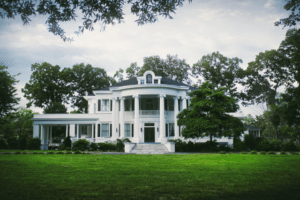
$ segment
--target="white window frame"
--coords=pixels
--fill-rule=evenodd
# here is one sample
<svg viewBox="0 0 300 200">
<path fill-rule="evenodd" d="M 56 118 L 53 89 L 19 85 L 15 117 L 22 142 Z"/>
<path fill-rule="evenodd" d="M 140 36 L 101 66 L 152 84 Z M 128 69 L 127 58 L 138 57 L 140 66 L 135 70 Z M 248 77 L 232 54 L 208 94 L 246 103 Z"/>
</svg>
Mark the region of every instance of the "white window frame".
<svg viewBox="0 0 300 200">
<path fill-rule="evenodd" d="M 131 137 L 131 124 L 129 123 L 125 123 L 124 128 L 124 137 Z"/>
<path fill-rule="evenodd" d="M 100 137 L 102 137 L 109 138 L 110 136 L 110 124 L 108 123 L 102 123 L 101 126 L 101 132 Z M 103 129 L 107 124 L 108 129 L 106 130 L 105 128 L 105 130 Z M 107 136 L 104 136 L 104 130 L 106 132 L 107 131 Z"/>
<path fill-rule="evenodd" d="M 101 99 L 101 105 L 102 103 L 101 107 L 101 111 L 105 112 L 109 112 L 110 110 L 110 99 Z"/>
</svg>

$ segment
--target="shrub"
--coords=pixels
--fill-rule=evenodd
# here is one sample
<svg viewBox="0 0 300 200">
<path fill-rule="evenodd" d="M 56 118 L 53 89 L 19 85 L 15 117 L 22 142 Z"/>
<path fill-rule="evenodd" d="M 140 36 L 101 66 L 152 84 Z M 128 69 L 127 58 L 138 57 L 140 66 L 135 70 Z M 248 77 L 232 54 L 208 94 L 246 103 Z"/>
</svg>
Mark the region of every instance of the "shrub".
<svg viewBox="0 0 300 200">
<path fill-rule="evenodd" d="M 81 154 L 81 151 L 78 150 L 73 153 L 75 154 Z"/>
<path fill-rule="evenodd" d="M 220 151 L 219 154 L 226 154 L 226 152 L 224 151 Z"/>
<path fill-rule="evenodd" d="M 11 152 L 4 152 L 4 154 L 11 154 Z"/>
<path fill-rule="evenodd" d="M 65 150 L 67 151 L 71 151 L 71 147 L 66 147 Z"/>
<path fill-rule="evenodd" d="M 260 154 L 266 154 L 266 152 L 265 151 L 261 151 Z"/>
<path fill-rule="evenodd" d="M 12 138 L 8 138 L 7 141 L 9 148 L 10 149 L 18 149 L 19 143 L 18 145 L 18 140 L 14 137 L 10 137 Z"/>
<path fill-rule="evenodd" d="M 64 152 L 60 151 L 55 154 L 64 154 Z"/>
<path fill-rule="evenodd" d="M 297 151 L 297 147 L 291 139 L 289 142 L 283 144 L 282 147 L 282 151 Z"/>
<path fill-rule="evenodd" d="M 0 149 L 8 149 L 9 146 L 6 140 L 3 138 L 4 139 L 0 139 Z"/>
<path fill-rule="evenodd" d="M 258 151 L 254 150 L 249 153 L 251 154 L 257 154 L 257 152 Z"/>
<path fill-rule="evenodd" d="M 73 144 L 73 148 L 81 149 L 86 150 L 88 149 L 89 143 L 88 141 L 84 139 L 81 139 L 77 141 Z"/>
<path fill-rule="evenodd" d="M 119 151 L 124 151 L 124 145 L 122 140 L 118 139 L 117 138 L 116 150 Z"/>
<path fill-rule="evenodd" d="M 282 147 L 282 142 L 279 140 L 270 140 L 269 144 L 270 144 L 269 152 L 270 151 L 280 151 L 280 150 Z"/>
<path fill-rule="evenodd" d="M 299 155 L 299 153 L 297 152 L 290 152 L 291 155 Z"/>
<path fill-rule="evenodd" d="M 268 154 L 276 154 L 276 152 L 274 151 L 269 151 Z"/>
<path fill-rule="evenodd" d="M 67 151 L 66 154 L 74 154 L 70 151 Z"/>
<path fill-rule="evenodd" d="M 22 154 L 28 154 L 28 152 L 22 152 Z"/>
<path fill-rule="evenodd" d="M 72 150 L 75 151 L 80 150 L 76 147 L 73 147 Z"/>
<path fill-rule="evenodd" d="M 22 152 L 18 151 L 13 154 L 22 154 L 20 153 Z"/>
<path fill-rule="evenodd" d="M 61 151 L 66 149 L 64 148 L 66 148 L 64 143 L 61 143 L 58 148 L 58 150 L 60 150 Z"/>
<path fill-rule="evenodd" d="M 64 140 L 63 143 L 65 147 L 70 147 L 71 149 L 71 142 L 72 144 L 70 137 L 71 136 L 67 136 Z"/>
<path fill-rule="evenodd" d="M 19 138 L 19 147 L 21 150 L 25 150 L 27 146 L 27 136 L 23 135 Z"/>
<path fill-rule="evenodd" d="M 98 146 L 101 151 L 116 150 L 116 145 L 112 143 L 108 142 L 104 142 L 106 143 L 98 143 Z"/>
<path fill-rule="evenodd" d="M 39 154 L 39 152 L 33 152 L 33 154 Z"/>
<path fill-rule="evenodd" d="M 30 138 L 28 142 L 28 149 L 33 150 L 40 150 L 41 142 L 40 138 Z"/>
<path fill-rule="evenodd" d="M 248 154 L 248 152 L 242 151 L 239 153 L 244 154 Z"/>
<path fill-rule="evenodd" d="M 91 143 L 90 148 L 91 149 L 95 151 L 96 149 L 97 151 L 98 145 L 95 143 Z"/>
<path fill-rule="evenodd" d="M 47 152 L 47 154 L 54 154 L 54 152 Z"/>
<path fill-rule="evenodd" d="M 88 151 L 93 151 L 93 149 L 91 148 L 89 148 Z"/>
<path fill-rule="evenodd" d="M 282 155 L 287 154 L 285 151 L 281 151 L 280 154 Z"/>
</svg>

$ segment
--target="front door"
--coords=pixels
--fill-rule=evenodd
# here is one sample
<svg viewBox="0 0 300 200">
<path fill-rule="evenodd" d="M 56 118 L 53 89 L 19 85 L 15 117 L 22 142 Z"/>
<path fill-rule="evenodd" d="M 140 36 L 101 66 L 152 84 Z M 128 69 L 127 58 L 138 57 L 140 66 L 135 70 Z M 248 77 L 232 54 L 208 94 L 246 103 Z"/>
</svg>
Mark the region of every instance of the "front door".
<svg viewBox="0 0 300 200">
<path fill-rule="evenodd" d="M 155 142 L 155 129 L 154 127 L 152 128 L 147 128 L 143 129 L 145 130 L 144 137 L 144 142 Z"/>
</svg>

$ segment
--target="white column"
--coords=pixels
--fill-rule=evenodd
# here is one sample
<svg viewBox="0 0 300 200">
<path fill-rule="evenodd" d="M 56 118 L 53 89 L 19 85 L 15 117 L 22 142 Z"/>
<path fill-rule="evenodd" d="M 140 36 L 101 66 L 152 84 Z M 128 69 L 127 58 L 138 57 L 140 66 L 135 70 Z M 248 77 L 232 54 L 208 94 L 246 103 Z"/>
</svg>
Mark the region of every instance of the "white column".
<svg viewBox="0 0 300 200">
<path fill-rule="evenodd" d="M 74 139 L 75 135 L 75 124 L 70 124 L 70 137 L 73 137 Z"/>
<path fill-rule="evenodd" d="M 68 137 L 68 124 L 66 124 L 66 137 Z M 51 132 L 52 134 L 52 129 Z"/>
<path fill-rule="evenodd" d="M 33 138 L 39 138 L 39 125 L 38 124 L 34 124 L 33 127 Z"/>
<path fill-rule="evenodd" d="M 178 107 L 178 97 L 174 97 L 174 127 L 175 131 L 174 129 L 175 134 L 175 138 L 179 138 L 179 128 L 177 124 Z"/>
<path fill-rule="evenodd" d="M 164 109 L 165 111 L 164 104 L 164 99 L 166 95 L 162 95 L 161 93 L 160 98 L 160 131 L 159 129 L 160 134 L 160 138 L 161 142 L 165 142 L 166 141 L 161 141 L 166 138 L 165 133 L 165 122 Z"/>
<path fill-rule="evenodd" d="M 120 138 L 124 138 L 124 98 L 121 97 L 120 100 L 120 129 L 122 129 L 118 131 L 120 131 Z"/>
<path fill-rule="evenodd" d="M 134 125 L 134 138 L 137 138 L 137 141 L 139 141 L 139 134 L 140 136 L 139 127 L 139 96 L 137 95 L 135 96 L 134 97 L 134 105 L 135 103 L 134 107 L 135 111 L 133 112 L 135 112 Z"/>
<path fill-rule="evenodd" d="M 114 98 L 116 97 L 112 98 L 112 121 L 111 119 L 112 123 L 112 138 L 117 138 L 118 136 L 117 132 L 118 124 L 117 105 L 116 107 L 117 102 L 116 104 L 116 98 Z"/>
<path fill-rule="evenodd" d="M 186 97 L 183 97 L 182 100 L 182 108 L 184 109 L 188 108 L 186 106 Z"/>
</svg>

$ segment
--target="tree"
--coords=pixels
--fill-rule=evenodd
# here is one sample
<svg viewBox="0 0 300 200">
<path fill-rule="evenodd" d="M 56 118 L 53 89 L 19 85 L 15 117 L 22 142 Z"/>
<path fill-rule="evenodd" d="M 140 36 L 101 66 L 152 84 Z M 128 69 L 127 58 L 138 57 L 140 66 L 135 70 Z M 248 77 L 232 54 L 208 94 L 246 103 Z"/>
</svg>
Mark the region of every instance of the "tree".
<svg viewBox="0 0 300 200">
<path fill-rule="evenodd" d="M 29 84 L 28 82 L 22 90 L 23 94 L 24 92 L 24 97 L 28 99 L 27 107 L 29 107 L 33 104 L 38 107 L 44 108 L 50 105 L 50 103 L 54 102 L 67 103 L 68 101 L 68 96 L 70 92 L 66 82 L 62 76 L 59 65 L 52 66 L 50 63 L 43 62 L 41 65 L 37 63 L 32 65 L 31 69 L 33 72 L 30 78 Z"/>
<path fill-rule="evenodd" d="M 118 80 L 115 82 L 119 82 L 123 81 L 123 74 L 124 70 L 120 68 L 118 71 L 116 71 L 115 75 L 114 73 L 114 78 L 115 78 Z"/>
<path fill-rule="evenodd" d="M 175 10 L 183 5 L 184 0 L 172 0 L 168 1 L 148 0 L 116 0 L 112 1 L 100 0 L 49 0 L 35 1 L 36 5 L 32 0 L 26 0 L 22 1 L 18 0 L 0 0 L 0 17 L 14 18 L 18 15 L 20 15 L 24 25 L 27 24 L 31 21 L 29 17 L 36 14 L 49 16 L 45 23 L 48 24 L 48 30 L 54 34 L 60 36 L 65 41 L 71 41 L 71 39 L 66 37 L 64 31 L 60 26 L 61 22 L 76 20 L 77 17 L 76 12 L 82 11 L 83 15 L 83 22 L 77 33 L 82 33 L 86 30 L 93 30 L 93 24 L 99 22 L 104 30 L 105 25 L 119 23 L 123 22 L 123 8 L 126 4 L 131 6 L 131 13 L 139 17 L 136 21 L 138 25 L 142 25 L 146 23 L 153 23 L 157 21 L 159 15 L 172 19 L 171 13 L 175 13 Z"/>
<path fill-rule="evenodd" d="M 252 125 L 250 126 L 255 126 L 255 120 L 251 114 L 248 114 L 245 118 L 244 120 L 245 124 Z"/>
<path fill-rule="evenodd" d="M 288 18 L 280 19 L 279 21 L 275 22 L 275 26 L 283 25 L 284 27 L 288 26 L 289 27 L 295 26 L 298 24 L 296 23 L 300 21 L 300 1 L 298 0 L 287 0 L 287 4 L 284 7 L 285 10 L 290 11 L 291 11 L 291 13 Z"/>
<path fill-rule="evenodd" d="M 143 66 L 141 68 L 136 65 L 136 63 L 132 63 L 130 67 L 126 69 L 127 77 L 133 77 L 138 75 L 141 76 L 147 71 L 149 70 L 153 71 L 156 75 L 166 77 L 179 82 L 183 82 L 188 84 L 192 81 L 189 78 L 189 74 L 190 66 L 187 64 L 185 59 L 179 59 L 177 55 L 173 56 L 167 54 L 167 58 L 165 60 L 160 58 L 159 56 L 155 56 L 145 57 Z"/>
<path fill-rule="evenodd" d="M 45 114 L 54 113 L 67 113 L 67 109 L 66 106 L 65 106 L 59 102 L 52 102 L 44 109 L 43 113 Z"/>
<path fill-rule="evenodd" d="M 235 98 L 224 95 L 227 89 L 222 87 L 217 89 L 213 84 L 207 81 L 201 85 L 199 89 L 190 93 L 191 98 L 191 103 L 186 110 L 185 108 L 177 117 L 178 119 L 178 125 L 186 127 L 182 130 L 182 135 L 186 138 L 195 138 L 199 137 L 210 136 L 210 141 L 212 141 L 212 136 L 223 137 L 221 136 L 230 137 L 238 137 L 242 134 L 245 129 L 244 125 L 239 119 L 232 116 L 226 113 L 232 112 L 236 112 L 239 107 Z"/>
<path fill-rule="evenodd" d="M 6 71 L 7 67 L 3 66 L 0 66 L 0 120 L 6 115 L 16 109 L 14 106 L 18 104 L 18 101 L 21 99 L 16 97 L 16 92 L 17 90 L 14 85 L 18 82 L 15 78 L 15 76 L 10 75 L 10 73 Z"/>
<path fill-rule="evenodd" d="M 113 79 L 107 75 L 105 70 L 101 68 L 97 68 L 91 67 L 93 66 L 89 64 L 85 65 L 83 63 L 74 65 L 72 69 L 68 68 L 64 69 L 62 72 L 64 75 L 66 81 L 69 85 L 71 94 L 70 97 L 72 105 L 72 107 L 77 107 L 81 111 L 85 110 L 87 113 L 88 106 L 88 102 L 82 97 L 86 95 L 87 94 L 92 94 L 94 89 L 95 90 L 99 90 L 101 89 L 109 86 Z"/>
<path fill-rule="evenodd" d="M 208 81 L 212 83 L 215 87 L 217 89 L 221 87 L 225 87 L 229 89 L 225 92 L 235 98 L 239 97 L 239 93 L 237 92 L 237 88 L 236 86 L 239 82 L 243 75 L 242 71 L 243 71 L 239 65 L 243 61 L 237 57 L 233 58 L 228 58 L 224 56 L 218 52 L 214 52 L 202 57 L 197 63 L 193 65 L 192 69 L 192 73 L 196 78 L 203 77 L 204 81 Z"/>
</svg>

